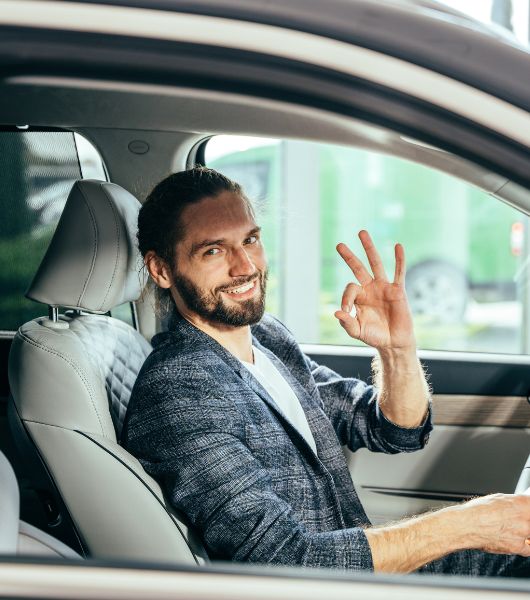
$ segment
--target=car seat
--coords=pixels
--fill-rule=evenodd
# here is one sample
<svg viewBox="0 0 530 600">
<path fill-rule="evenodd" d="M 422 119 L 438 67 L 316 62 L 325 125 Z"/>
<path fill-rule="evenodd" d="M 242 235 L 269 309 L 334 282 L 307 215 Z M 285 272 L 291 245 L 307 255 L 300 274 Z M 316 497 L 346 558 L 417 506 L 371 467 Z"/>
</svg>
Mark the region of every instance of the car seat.
<svg viewBox="0 0 530 600">
<path fill-rule="evenodd" d="M 26 294 L 32 300 L 48 305 L 50 314 L 24 324 L 14 336 L 9 359 L 9 378 L 10 384 L 9 419 L 13 435 L 27 462 L 29 475 L 48 500 L 50 531 L 63 531 L 62 541 L 77 540 L 80 553 L 90 557 L 178 563 L 199 563 L 206 559 L 206 553 L 182 520 L 165 500 L 160 487 L 143 469 L 138 461 L 119 445 L 120 434 L 132 387 L 143 362 L 151 349 L 150 344 L 131 326 L 106 314 L 117 306 L 138 299 L 142 289 L 141 260 L 135 242 L 139 201 L 116 184 L 84 179 L 74 184 L 48 249 Z M 59 307 L 69 309 L 63 314 L 59 314 Z"/>
<path fill-rule="evenodd" d="M 81 559 L 80 555 L 60 541 L 35 527 L 19 519 L 20 500 L 19 489 L 15 474 L 9 462 L 0 450 L 0 505 L 2 509 L 0 513 L 0 555 L 15 555 L 57 557 L 62 558 Z"/>
</svg>

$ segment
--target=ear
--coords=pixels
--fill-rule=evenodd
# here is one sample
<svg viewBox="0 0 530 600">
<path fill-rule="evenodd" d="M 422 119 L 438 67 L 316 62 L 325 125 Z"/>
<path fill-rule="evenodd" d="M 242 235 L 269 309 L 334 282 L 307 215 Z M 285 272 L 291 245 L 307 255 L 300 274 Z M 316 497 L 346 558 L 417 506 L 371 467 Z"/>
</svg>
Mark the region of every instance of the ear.
<svg viewBox="0 0 530 600">
<path fill-rule="evenodd" d="M 154 251 L 150 250 L 146 254 L 144 258 L 144 262 L 153 280 L 160 288 L 167 289 L 171 287 L 172 285 L 171 271 L 165 261 L 158 256 Z"/>
</svg>

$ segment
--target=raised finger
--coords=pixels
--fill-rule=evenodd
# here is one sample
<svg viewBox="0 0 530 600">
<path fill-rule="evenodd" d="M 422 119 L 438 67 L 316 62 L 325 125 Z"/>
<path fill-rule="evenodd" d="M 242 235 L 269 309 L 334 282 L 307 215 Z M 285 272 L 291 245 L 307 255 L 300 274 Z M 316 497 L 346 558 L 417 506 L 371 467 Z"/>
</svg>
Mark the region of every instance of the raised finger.
<svg viewBox="0 0 530 600">
<path fill-rule="evenodd" d="M 395 268 L 394 283 L 396 284 L 403 285 L 405 281 L 405 274 L 406 270 L 405 263 L 404 247 L 399 243 L 395 245 Z"/>
<path fill-rule="evenodd" d="M 366 285 L 372 281 L 372 277 L 362 263 L 349 248 L 345 243 L 339 243 L 336 248 L 339 254 L 350 268 L 361 285 Z"/>
<path fill-rule="evenodd" d="M 341 304 L 342 311 L 350 313 L 354 304 L 356 298 L 362 291 L 362 287 L 354 283 L 349 283 L 346 287 L 343 293 Z"/>
<path fill-rule="evenodd" d="M 387 280 L 386 274 L 379 254 L 369 234 L 366 230 L 359 231 L 359 237 L 364 249 L 375 279 Z"/>
</svg>

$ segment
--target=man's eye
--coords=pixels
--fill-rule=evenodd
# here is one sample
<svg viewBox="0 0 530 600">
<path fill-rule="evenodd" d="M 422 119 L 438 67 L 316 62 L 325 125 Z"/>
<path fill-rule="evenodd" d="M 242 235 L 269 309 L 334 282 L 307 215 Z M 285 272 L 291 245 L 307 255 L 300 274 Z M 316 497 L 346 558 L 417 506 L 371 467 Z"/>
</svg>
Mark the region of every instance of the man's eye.
<svg viewBox="0 0 530 600">
<path fill-rule="evenodd" d="M 207 256 L 212 256 L 217 254 L 221 251 L 220 250 L 219 248 L 211 248 L 205 252 L 204 255 Z"/>
<path fill-rule="evenodd" d="M 256 236 L 250 236 L 245 240 L 245 244 L 253 244 L 257 242 L 258 241 L 258 237 Z"/>
</svg>

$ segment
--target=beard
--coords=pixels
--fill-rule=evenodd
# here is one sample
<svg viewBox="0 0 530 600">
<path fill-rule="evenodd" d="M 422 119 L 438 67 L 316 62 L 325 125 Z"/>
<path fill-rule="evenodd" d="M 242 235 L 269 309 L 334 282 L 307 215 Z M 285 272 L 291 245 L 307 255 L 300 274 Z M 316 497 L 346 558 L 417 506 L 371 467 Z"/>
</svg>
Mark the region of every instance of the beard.
<svg viewBox="0 0 530 600">
<path fill-rule="evenodd" d="M 236 278 L 230 283 L 216 288 L 213 295 L 196 286 L 189 278 L 175 272 L 173 274 L 173 281 L 176 289 L 189 310 L 193 311 L 208 322 L 227 326 L 238 327 L 256 324 L 261 320 L 265 310 L 265 299 L 268 271 L 264 270 L 253 276 Z M 256 280 L 260 286 L 259 295 L 244 301 L 238 302 L 236 307 L 229 305 L 219 293 L 228 289 L 241 286 Z"/>
</svg>

